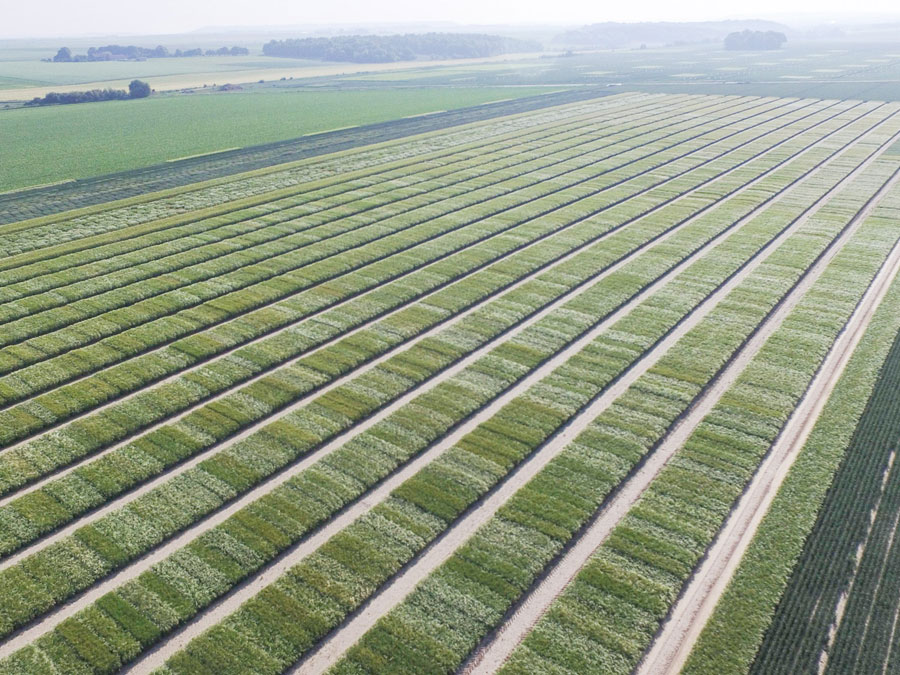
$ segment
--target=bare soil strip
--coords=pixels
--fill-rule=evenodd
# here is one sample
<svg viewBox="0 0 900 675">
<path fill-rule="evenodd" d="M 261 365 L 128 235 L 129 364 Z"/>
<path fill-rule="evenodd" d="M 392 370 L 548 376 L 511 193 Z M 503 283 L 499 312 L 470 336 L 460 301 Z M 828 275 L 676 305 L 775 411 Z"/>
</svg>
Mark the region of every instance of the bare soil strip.
<svg viewBox="0 0 900 675">
<path fill-rule="evenodd" d="M 641 664 L 639 673 L 675 673 L 679 671 L 731 578 L 752 538 L 794 461 L 804 445 L 829 397 L 866 330 L 875 312 L 900 270 L 900 245 L 896 245 L 826 358 L 811 385 L 738 503 L 704 560 L 685 588 L 669 619 Z"/>
<path fill-rule="evenodd" d="M 824 269 L 827 263 L 841 248 L 856 228 L 852 227 L 836 239 L 828 255 L 812 268 L 781 304 L 778 311 L 765 322 L 689 414 L 670 434 L 665 441 L 601 511 L 599 516 L 574 547 L 554 567 L 552 572 L 529 596 L 510 621 L 505 624 L 487 648 L 479 651 L 466 673 L 494 673 L 576 574 L 694 429 L 715 404 Z M 402 601 L 422 581 L 441 564 L 480 527 L 486 523 L 515 491 L 524 485 L 657 361 L 689 330 L 698 324 L 722 299 L 757 267 L 794 231 L 793 227 L 766 247 L 763 253 L 692 314 L 690 318 L 568 426 L 565 432 L 556 437 L 474 512 L 453 527 L 410 567 L 375 596 L 365 608 L 321 645 L 316 652 L 291 672 L 323 673 L 387 612 Z M 816 206 L 820 207 L 837 188 L 833 188 Z M 797 223 L 802 223 L 816 211 L 812 211 Z"/>
<path fill-rule="evenodd" d="M 443 534 L 411 564 L 380 590 L 356 613 L 294 668 L 292 672 L 313 673 L 325 672 L 363 634 L 373 626 L 377 620 L 405 598 L 422 580 L 442 563 L 502 506 L 511 495 L 535 475 L 595 418 L 662 357 L 674 343 L 695 326 L 734 288 L 750 274 L 798 227 L 827 201 L 827 194 L 811 211 L 769 244 L 735 276 L 711 295 L 681 324 L 610 387 L 585 411 L 571 420 L 562 431 L 555 436 L 485 498 L 472 511 Z M 216 621 L 210 621 L 204 628 L 193 624 L 181 634 L 198 635 Z M 874 155 L 838 184 L 829 195 L 872 161 Z M 228 603 L 230 612 L 237 609 L 242 602 L 235 598 Z M 836 238 L 833 248 L 837 251 L 846 241 L 846 237 Z M 221 620 L 229 611 L 217 608 L 217 619 Z M 292 562 L 296 563 L 303 556 L 291 554 Z M 816 268 L 810 273 L 817 277 L 823 268 Z M 165 659 L 154 658 L 152 662 L 161 664 Z M 250 594 L 241 593 L 243 601 L 250 598 Z M 189 640 L 179 637 L 179 642 L 186 645 Z M 176 650 L 166 649 L 169 655 Z"/>
<path fill-rule="evenodd" d="M 338 517 L 296 546 L 251 580 L 238 585 L 232 593 L 200 614 L 196 620 L 151 650 L 132 667 L 137 667 L 146 660 L 162 663 L 181 644 L 182 636 L 185 643 L 220 619 L 222 612 L 229 613 L 285 571 L 355 519 L 373 507 L 404 481 L 497 412 L 513 398 L 544 377 L 636 306 L 743 224 L 752 213 L 713 239 L 640 293 L 593 329 L 499 397 L 449 435 L 344 510 Z M 0 659 L 41 636 L 106 593 L 137 577 L 153 565 L 219 524 L 248 504 L 274 489 L 401 408 L 415 398 L 457 374 L 502 342 L 518 334 L 630 262 L 640 253 L 658 246 L 700 216 L 702 211 L 675 229 L 635 251 L 585 283 L 573 289 L 505 334 L 486 344 L 450 368 L 380 411 L 231 503 L 70 601 L 59 606 L 0 645 Z M 124 506 L 169 479 L 204 460 L 205 454 L 196 457 L 117 500 L 13 555 L 0 563 L 0 569 L 4 569 L 71 534 L 79 528 Z M 308 402 L 303 400 L 215 448 L 222 449 Z M 386 360 L 398 352 L 391 352 L 318 391 L 321 395 Z M 460 320 L 473 309 L 420 336 L 419 340 Z M 579 252 L 574 250 L 552 266 L 562 265 Z M 736 194 L 750 188 L 761 176 L 741 188 Z M 511 288 L 527 283 L 525 278 Z"/>
</svg>

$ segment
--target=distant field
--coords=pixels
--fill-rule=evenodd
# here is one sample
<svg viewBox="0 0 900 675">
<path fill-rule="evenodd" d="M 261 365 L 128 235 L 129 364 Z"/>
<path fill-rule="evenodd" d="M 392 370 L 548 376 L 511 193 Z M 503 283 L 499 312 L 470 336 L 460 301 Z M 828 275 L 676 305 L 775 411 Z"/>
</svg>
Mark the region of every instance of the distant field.
<svg viewBox="0 0 900 675">
<path fill-rule="evenodd" d="M 614 84 L 628 90 L 749 95 L 798 96 L 900 100 L 900 45 L 890 43 L 868 44 L 844 42 L 812 43 L 799 42 L 773 52 L 728 52 L 718 45 L 687 46 L 655 49 L 606 51 L 560 56 L 558 52 L 546 54 L 542 58 L 522 59 L 507 63 L 460 65 L 443 68 L 424 66 L 393 72 L 345 76 L 344 81 L 376 83 L 414 83 L 424 85 L 457 84 L 463 82 L 467 85 L 534 84 Z"/>
<path fill-rule="evenodd" d="M 201 87 L 212 84 L 239 83 L 300 78 L 321 78 L 408 69 L 420 65 L 420 61 L 363 64 L 357 63 L 338 63 L 257 56 L 243 57 L 213 57 L 153 59 L 141 62 L 106 62 L 63 64 L 43 63 L 38 59 L 23 61 L 4 60 L 0 48 L 0 76 L 21 77 L 37 84 L 0 88 L 0 101 L 22 101 L 54 91 L 71 91 L 105 87 L 123 88 L 135 77 L 142 77 L 155 89 L 161 91 Z M 430 67 L 449 66 L 453 67 L 500 63 L 535 56 L 504 54 L 498 56 L 468 59 L 452 59 L 427 62 Z"/>
<path fill-rule="evenodd" d="M 243 70 L 264 70 L 272 68 L 306 67 L 327 65 L 326 62 L 295 59 L 272 58 L 261 56 L 247 56 L 243 57 L 223 56 L 217 57 L 174 58 L 150 59 L 143 61 L 125 61 L 66 63 L 48 63 L 32 58 L 25 60 L 0 60 L 0 83 L 5 78 L 26 80 L 41 85 L 65 85 L 114 81 L 130 78 L 145 78 L 196 73 L 224 73 Z"/>
<path fill-rule="evenodd" d="M 431 88 L 395 90 L 337 91 L 283 91 L 150 98 L 144 100 L 0 111 L 0 123 L 4 132 L 4 160 L 0 164 L 0 191 L 129 169 L 196 154 L 275 141 L 346 126 L 368 124 L 421 113 L 458 108 L 496 100 L 523 97 L 553 90 L 545 87 L 485 88 Z"/>
</svg>

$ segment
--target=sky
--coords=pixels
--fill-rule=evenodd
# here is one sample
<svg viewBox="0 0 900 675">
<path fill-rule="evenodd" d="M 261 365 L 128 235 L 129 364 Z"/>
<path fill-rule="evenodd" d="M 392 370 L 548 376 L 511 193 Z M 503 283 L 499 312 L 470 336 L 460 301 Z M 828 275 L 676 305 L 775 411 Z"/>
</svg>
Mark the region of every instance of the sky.
<svg viewBox="0 0 900 675">
<path fill-rule="evenodd" d="M 546 23 L 558 24 L 581 24 L 605 21 L 694 20 L 733 18 L 778 18 L 784 14 L 846 12 L 847 0 L 751 0 L 744 11 L 739 3 L 704 0 L 632 0 L 628 2 L 606 2 L 594 0 L 328 0 L 324 2 L 309 0 L 119 0 L 91 0 L 87 3 L 70 0 L 43 0 L 33 3 L 20 0 L 0 0 L 0 38 L 130 34 L 169 34 L 187 32 L 210 26 L 260 26 L 352 23 L 438 21 L 473 24 Z M 855 11 L 869 13 L 897 13 L 897 0 L 858 0 L 851 5 Z"/>
</svg>

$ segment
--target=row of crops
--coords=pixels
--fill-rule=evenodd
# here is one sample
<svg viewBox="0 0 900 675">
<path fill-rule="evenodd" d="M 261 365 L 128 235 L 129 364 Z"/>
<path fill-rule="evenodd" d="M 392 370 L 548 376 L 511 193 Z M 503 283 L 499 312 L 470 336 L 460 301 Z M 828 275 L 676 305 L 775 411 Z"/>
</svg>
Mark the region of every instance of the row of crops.
<svg viewBox="0 0 900 675">
<path fill-rule="evenodd" d="M 73 423 L 49 436 L 42 437 L 38 441 L 14 448 L 13 452 L 19 453 L 26 459 L 35 456 L 35 449 L 43 457 L 49 458 L 56 457 L 61 458 L 55 461 L 56 466 L 70 462 L 74 458 L 97 450 L 110 442 L 117 440 L 123 435 L 140 427 L 142 420 L 147 420 L 147 414 L 152 415 L 162 413 L 163 417 L 170 412 L 168 402 L 178 403 L 185 400 L 185 393 L 189 396 L 194 393 L 193 399 L 189 403 L 195 402 L 197 397 L 196 382 L 209 383 L 213 385 L 212 393 L 217 393 L 250 375 L 256 374 L 264 370 L 272 370 L 273 349 L 265 350 L 271 345 L 274 349 L 275 355 L 284 354 L 284 346 L 279 349 L 278 345 L 284 345 L 286 336 L 297 341 L 299 330 L 291 330 L 289 337 L 282 333 L 270 337 L 267 341 L 254 343 L 253 348 L 253 354 L 260 352 L 258 356 L 252 356 L 250 352 L 245 350 L 233 351 L 229 355 L 226 372 L 222 373 L 221 364 L 209 364 L 200 370 L 196 370 L 191 373 L 188 391 L 184 392 L 184 387 L 176 388 L 177 384 L 172 382 L 166 383 L 165 395 L 160 397 L 151 393 L 151 405 L 148 413 L 138 414 L 134 407 L 144 400 L 139 398 L 130 399 L 121 406 L 105 408 L 99 415 L 83 419 Z M 18 414 L 19 437 L 26 435 L 40 425 L 43 419 L 48 419 L 50 423 L 46 426 L 52 426 L 55 419 L 49 417 L 48 412 L 52 413 L 54 409 L 52 405 L 46 406 L 37 414 L 26 417 L 30 408 L 34 410 L 34 404 L 53 399 L 53 393 L 33 400 L 23 406 L 15 407 L 3 414 L 8 414 L 7 419 L 14 419 Z M 75 388 L 89 392 L 96 397 L 103 394 L 103 382 L 107 382 L 111 379 L 109 371 L 105 371 L 64 390 L 64 394 L 56 397 L 71 406 L 73 399 L 76 403 L 78 399 L 70 394 Z M 347 327 L 350 317 L 345 317 L 338 326 L 324 335 L 320 334 L 328 328 L 322 326 L 323 321 L 317 321 L 312 327 L 319 335 L 312 335 L 306 338 L 307 346 L 311 338 L 317 337 L 326 340 L 342 333 L 341 329 Z M 532 215 L 533 207 L 526 211 L 528 219 L 526 223 L 533 227 L 543 228 L 543 232 L 554 232 L 562 226 L 566 226 L 566 220 L 559 224 L 553 221 L 545 215 L 540 221 L 530 225 L 535 219 Z M 177 349 L 184 346 L 186 341 L 177 344 L 174 348 L 160 354 L 159 352 L 143 356 L 140 361 L 142 369 L 147 368 L 149 359 L 157 359 L 158 363 L 171 353 L 186 354 L 187 349 Z M 567 209 L 573 217 L 574 222 L 597 209 L 591 204 L 587 204 L 582 200 Z M 352 303 L 359 308 L 363 311 L 377 316 L 378 305 L 373 306 L 371 295 L 359 297 L 359 302 Z M 445 238 L 440 241 L 432 243 L 430 247 L 419 247 L 419 249 L 426 248 L 427 252 L 440 256 L 444 252 L 447 242 Z M 40 466 L 33 470 L 26 470 L 21 463 L 17 469 L 17 475 L 22 476 L 26 479 L 30 476 L 40 475 L 41 470 Z M 293 350 L 297 349 L 284 355 L 288 357 L 275 362 L 280 364 L 299 353 L 303 353 L 305 345 L 288 345 Z M 225 347 L 232 347 L 234 342 L 243 337 L 252 339 L 257 336 L 256 331 L 247 336 L 243 330 L 226 342 Z M 208 339 L 210 334 L 204 335 L 193 338 L 192 342 L 199 346 L 206 345 L 215 345 L 216 341 Z M 118 420 L 120 426 L 123 422 L 129 426 L 121 430 L 110 424 L 101 425 L 96 423 L 96 419 L 105 419 Z M 204 351 L 200 350 L 191 363 L 201 362 L 216 352 L 208 348 Z M 418 272 L 417 260 L 410 260 L 411 256 L 407 253 L 404 257 L 409 261 L 406 268 Z M 340 310 L 329 312 L 327 315 L 332 321 L 345 314 L 343 306 Z M 501 232 L 507 231 L 510 226 L 506 219 L 497 218 Z M 184 369 L 184 359 L 175 362 L 174 367 L 162 374 L 169 374 L 174 370 Z M 433 287 L 441 288 L 441 283 L 447 279 L 436 279 L 432 278 Z M 298 298 L 305 302 L 309 302 L 313 299 L 310 294 L 305 294 Z M 392 259 L 379 267 L 383 269 L 397 263 Z M 239 321 L 239 326 L 247 326 L 249 322 L 246 316 Z M 97 403 L 105 403 L 107 399 L 103 398 L 95 403 L 91 399 L 87 401 L 89 407 L 93 402 L 95 407 Z M 229 378 L 218 387 L 214 385 L 217 380 L 221 380 L 223 376 Z M 109 397 L 120 396 L 123 392 L 119 390 L 114 390 Z M 117 410 L 128 410 L 126 415 L 115 415 Z M 433 270 L 433 266 L 420 271 L 426 272 L 430 276 Z M 405 286 L 403 282 L 388 286 L 392 289 L 396 286 Z M 347 295 L 354 300 L 353 287 Z M 475 239 L 476 241 L 483 236 L 483 229 L 475 233 L 482 236 Z M 470 232 L 466 231 L 469 242 L 473 239 Z M 414 278 L 418 279 L 427 275 L 418 273 Z M 152 368 L 153 373 L 159 373 L 160 367 Z M 562 210 L 557 208 L 554 214 L 561 214 Z M 220 337 L 223 333 L 220 329 L 215 335 Z M 372 265 L 365 270 L 372 274 Z M 319 300 L 317 306 L 322 307 L 323 300 Z M 269 315 L 273 314 L 272 308 L 267 308 Z M 159 417 L 151 417 L 149 421 L 155 421 Z M 658 199 L 663 200 L 667 197 L 663 194 Z M 120 372 L 126 368 L 119 368 L 114 372 Z M 12 422 L 9 428 L 17 429 Z M 86 443 L 90 443 L 87 447 L 80 447 Z M 388 304 L 386 309 L 390 309 L 393 305 Z M 409 277 L 402 279 L 408 283 Z M 362 319 L 370 318 L 363 314 Z M 292 320 L 291 325 L 298 323 Z M 384 277 L 376 276 L 376 280 Z M 79 455 L 73 455 L 74 450 Z M 201 375 L 208 376 L 201 379 Z M 48 464 L 44 461 L 44 468 Z M 135 365 L 129 362 L 128 366 Z M 284 323 L 279 323 L 279 328 Z M 143 382 L 138 382 L 138 387 Z M 483 265 L 484 260 L 479 261 Z M 401 301 L 405 298 L 397 298 Z M 327 316 L 320 313 L 319 316 Z M 389 268 L 386 273 L 390 274 Z M 385 298 L 386 302 L 391 299 Z M 131 372 L 135 371 L 132 366 Z M 294 318 L 295 314 L 289 317 Z M 383 291 L 378 295 L 383 295 Z"/>
<path fill-rule="evenodd" d="M 894 533 L 897 525 L 895 458 L 898 420 L 896 389 L 897 366 L 898 296 L 893 287 L 873 321 L 873 328 L 855 352 L 853 359 L 765 520 L 735 578 L 688 663 L 687 672 L 725 672 L 720 655 L 723 643 L 732 645 L 727 672 L 891 672 L 896 662 L 897 592 L 891 587 L 896 574 L 892 569 Z M 885 228 L 896 227 L 897 202 L 880 216 Z"/>
<path fill-rule="evenodd" d="M 0 444 L 0 671 L 113 672 L 125 666 L 174 672 L 279 672 L 300 664 L 311 671 L 451 672 L 465 665 L 584 533 L 598 512 L 736 362 L 741 374 L 507 662 L 515 672 L 629 672 L 637 663 L 684 584 L 898 238 L 889 217 L 896 205 L 897 158 L 885 153 L 900 134 L 898 107 L 879 103 L 633 94 L 599 99 L 270 170 L 244 178 L 44 223 L 0 227 L 0 239 L 25 242 L 0 270 Z"/>
</svg>

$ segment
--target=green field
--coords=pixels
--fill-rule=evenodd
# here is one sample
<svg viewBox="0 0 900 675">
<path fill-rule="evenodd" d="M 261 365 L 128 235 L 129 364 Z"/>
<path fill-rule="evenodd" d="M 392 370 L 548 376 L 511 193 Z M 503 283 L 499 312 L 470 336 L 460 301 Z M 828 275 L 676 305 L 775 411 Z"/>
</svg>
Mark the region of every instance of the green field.
<svg viewBox="0 0 900 675">
<path fill-rule="evenodd" d="M 483 87 L 479 88 L 439 88 L 332 91 L 271 91 L 233 92 L 226 95 L 163 96 L 142 100 L 0 111 L 0 124 L 4 137 L 4 160 L 0 165 L 0 191 L 135 168 L 185 156 L 281 140 L 342 127 L 380 122 L 415 114 L 465 107 L 496 100 L 529 96 L 554 90 L 546 87 L 522 88 Z"/>
<path fill-rule="evenodd" d="M 731 526 L 755 496 L 778 492 L 779 510 L 759 527 L 762 538 L 787 527 L 790 537 L 756 552 L 777 565 L 751 564 L 739 574 L 765 593 L 723 597 L 724 629 L 702 637 L 693 665 L 703 675 L 747 672 L 760 645 L 779 663 L 794 650 L 788 640 L 815 606 L 826 630 L 842 582 L 882 588 L 885 603 L 850 615 L 837 639 L 846 665 L 865 643 L 868 673 L 890 666 L 900 577 L 874 564 L 840 575 L 868 521 L 875 524 L 865 559 L 900 566 L 890 527 L 900 516 L 900 464 L 891 464 L 900 422 L 900 344 L 891 348 L 900 322 L 900 102 L 622 92 L 358 146 L 167 190 L 0 226 L 0 672 L 9 674 L 149 672 L 159 675 L 304 672 L 409 674 L 462 672 L 479 662 L 506 674 L 631 675 L 673 627 L 669 621 L 721 541 L 750 542 L 755 530 Z M 146 145 L 179 131 L 177 154 L 186 154 L 193 120 L 204 113 L 243 121 L 240 133 L 331 123 L 510 93 L 510 89 L 376 89 L 369 91 L 276 91 L 5 112 L 0 117 L 115 113 L 148 127 Z M 834 578 L 824 605 L 803 593 L 827 572 Z M 796 434 L 793 416 L 822 422 L 810 438 Z M 791 601 L 782 619 L 774 610 L 784 587 Z M 847 512 L 854 527 L 828 545 Z M 870 506 L 880 500 L 892 507 L 869 521 Z M 820 545 L 803 549 L 803 531 L 815 533 Z M 803 657 L 816 661 L 815 639 Z"/>
</svg>

